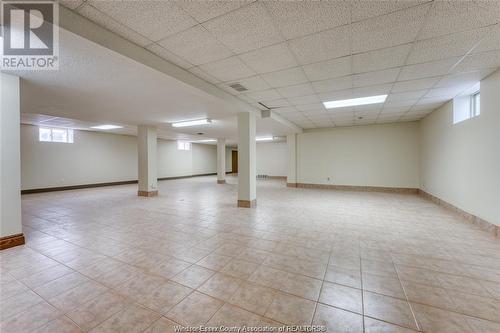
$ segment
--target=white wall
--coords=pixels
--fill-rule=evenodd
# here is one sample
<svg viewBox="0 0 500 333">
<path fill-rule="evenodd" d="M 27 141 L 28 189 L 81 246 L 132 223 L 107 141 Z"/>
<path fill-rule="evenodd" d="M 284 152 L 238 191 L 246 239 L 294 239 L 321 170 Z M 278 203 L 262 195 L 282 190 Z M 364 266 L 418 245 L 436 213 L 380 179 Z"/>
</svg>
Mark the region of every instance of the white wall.
<svg viewBox="0 0 500 333">
<path fill-rule="evenodd" d="M 256 146 L 257 154 L 256 167 L 257 171 L 257 175 L 280 176 L 284 176 L 286 177 L 288 169 L 288 155 L 287 146 L 286 142 L 258 142 Z"/>
<path fill-rule="evenodd" d="M 364 186 L 396 187 L 407 188 L 419 188 L 419 126 L 417 122 L 401 123 L 364 126 L 342 127 L 325 130 L 308 131 L 297 136 L 297 183 Z"/>
<path fill-rule="evenodd" d="M 42 142 L 38 142 L 38 127 L 26 125 L 21 125 L 21 159 L 22 189 L 30 189 L 87 184 L 120 181 L 137 180 L 137 144 L 136 137 L 85 131 L 74 131 L 74 144 Z"/>
<path fill-rule="evenodd" d="M 32 189 L 133 180 L 137 180 L 137 140 L 135 136 L 122 135 L 85 131 L 74 131 L 74 144 L 38 142 L 38 127 L 27 125 L 21 125 L 21 177 L 22 189 Z M 177 151 L 176 141 L 164 140 L 158 140 L 158 178 L 186 176 L 216 172 L 216 149 L 214 145 L 193 144 L 191 151 Z"/>
<path fill-rule="evenodd" d="M 158 140 L 158 177 L 161 178 L 172 177 L 187 176 L 192 175 L 192 163 L 193 165 L 192 151 L 177 150 L 177 145 L 176 141 Z"/>
<path fill-rule="evenodd" d="M 500 70 L 481 82 L 481 115 L 474 118 L 453 125 L 453 103 L 450 102 L 434 112 L 421 121 L 421 144 L 422 148 L 421 169 L 421 189 L 469 213 L 500 226 Z"/>
<path fill-rule="evenodd" d="M 217 173 L 217 145 L 199 144 L 192 144 L 192 174 L 198 174 Z"/>
</svg>

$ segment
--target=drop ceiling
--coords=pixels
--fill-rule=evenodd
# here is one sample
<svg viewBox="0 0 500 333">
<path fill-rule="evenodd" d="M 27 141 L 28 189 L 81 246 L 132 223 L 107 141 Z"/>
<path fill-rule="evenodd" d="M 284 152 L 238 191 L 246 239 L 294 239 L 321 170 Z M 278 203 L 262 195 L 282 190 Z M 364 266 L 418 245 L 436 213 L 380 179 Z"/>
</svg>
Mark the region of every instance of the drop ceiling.
<svg viewBox="0 0 500 333">
<path fill-rule="evenodd" d="M 418 120 L 471 86 L 500 67 L 500 7 L 497 1 L 427 1 L 423 0 L 387 1 L 111 1 L 87 0 L 83 1 L 61 1 L 64 5 L 83 16 L 166 59 L 258 108 L 262 108 L 259 102 L 273 109 L 283 117 L 303 128 L 312 128 Z M 328 110 L 323 107 L 322 101 L 360 97 L 381 94 L 389 94 L 384 104 Z M 249 90 L 240 93 L 229 86 L 238 83 Z"/>
<path fill-rule="evenodd" d="M 158 126 L 159 138 L 173 139 L 196 140 L 218 138 L 226 138 L 229 144 L 237 144 L 237 129 L 236 114 L 238 110 L 233 104 L 180 81 L 172 77 L 63 29 L 60 29 L 60 65 L 58 71 L 20 71 L 14 74 L 21 76 L 21 123 L 44 126 L 66 127 L 91 131 L 90 127 L 101 124 L 118 124 L 124 128 L 108 131 L 113 133 L 135 135 L 137 125 L 145 124 Z M 290 132 L 290 128 L 271 118 L 257 118 L 257 135 L 269 135 L 282 136 Z M 211 124 L 182 128 L 171 128 L 171 122 L 207 118 L 213 119 Z"/>
</svg>

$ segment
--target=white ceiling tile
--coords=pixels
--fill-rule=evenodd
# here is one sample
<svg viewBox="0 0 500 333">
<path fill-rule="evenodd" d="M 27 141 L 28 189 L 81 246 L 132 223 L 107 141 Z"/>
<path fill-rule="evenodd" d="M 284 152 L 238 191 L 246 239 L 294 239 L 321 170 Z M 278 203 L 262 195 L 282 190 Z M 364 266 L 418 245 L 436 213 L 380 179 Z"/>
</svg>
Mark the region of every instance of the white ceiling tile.
<svg viewBox="0 0 500 333">
<path fill-rule="evenodd" d="M 256 91 L 270 89 L 271 87 L 259 76 L 254 76 L 235 81 L 229 82 L 226 84 L 227 86 L 238 83 L 249 90 L 250 91 Z"/>
<path fill-rule="evenodd" d="M 246 93 L 246 95 L 251 97 L 252 98 L 257 101 L 267 101 L 276 99 L 280 99 L 282 96 L 274 89 L 270 89 L 268 90 L 253 92 Z"/>
<path fill-rule="evenodd" d="M 220 80 L 216 78 L 209 74 L 199 67 L 193 67 L 188 69 L 190 72 L 203 79 L 211 83 L 215 83 L 216 84 L 221 82 Z"/>
<path fill-rule="evenodd" d="M 355 118 L 355 113 L 349 108 L 343 108 L 339 109 L 334 109 L 337 111 L 333 112 L 329 112 L 330 117 L 336 122 L 338 121 L 347 120 L 353 120 L 354 116 Z"/>
<path fill-rule="evenodd" d="M 200 65 L 229 57 L 234 54 L 221 43 L 214 38 L 207 30 L 200 25 L 199 25 L 169 37 L 159 42 L 160 45 L 191 63 L 196 65 Z"/>
<path fill-rule="evenodd" d="M 353 55 L 353 73 L 360 73 L 385 69 L 403 66 L 405 63 L 406 58 L 411 48 L 411 43 L 397 46 Z"/>
<path fill-rule="evenodd" d="M 422 40 L 415 43 L 409 56 L 406 64 L 413 64 L 434 61 L 448 58 L 456 56 L 463 56 L 468 52 L 488 33 L 489 29 L 483 28 L 474 30 L 457 33 L 430 39 Z"/>
<path fill-rule="evenodd" d="M 383 108 L 386 109 L 402 107 L 408 107 L 408 108 L 415 104 L 418 100 L 417 98 L 415 99 L 409 100 L 405 100 L 389 101 L 385 102 Z"/>
<path fill-rule="evenodd" d="M 373 104 L 357 106 L 354 107 L 354 110 L 356 114 L 362 114 L 360 113 L 367 114 L 371 114 L 381 110 L 383 106 L 383 104 L 381 103 L 379 104 Z"/>
<path fill-rule="evenodd" d="M 286 108 L 290 107 L 290 104 L 286 99 L 283 98 L 279 99 L 278 99 L 267 101 L 266 100 L 264 104 L 270 108 L 282 108 L 282 107 Z"/>
<path fill-rule="evenodd" d="M 352 76 L 347 76 L 343 77 L 311 82 L 312 86 L 315 92 L 320 93 L 324 92 L 328 92 L 347 89 L 352 87 Z"/>
<path fill-rule="evenodd" d="M 105 28 L 123 37 L 136 44 L 144 47 L 145 46 L 153 42 L 149 39 L 117 21 L 93 7 L 89 5 L 83 5 L 78 9 L 78 13 Z"/>
<path fill-rule="evenodd" d="M 297 110 L 301 111 L 305 111 L 316 110 L 324 108 L 323 104 L 319 102 L 315 102 L 315 103 L 301 105 L 297 105 L 296 108 Z"/>
<path fill-rule="evenodd" d="M 236 9 L 249 2 L 243 1 L 177 1 L 176 3 L 197 21 L 200 23 L 219 16 Z"/>
<path fill-rule="evenodd" d="M 198 23 L 173 2 L 163 1 L 108 1 L 90 0 L 86 2 L 123 24 L 154 41 L 157 41 L 193 26 Z"/>
<path fill-rule="evenodd" d="M 364 87 L 354 88 L 351 90 L 352 94 L 352 98 L 355 98 L 369 96 L 374 96 L 378 95 L 389 94 L 390 91 L 392 87 L 392 84 L 381 84 L 379 85 L 370 86 Z"/>
<path fill-rule="evenodd" d="M 353 87 L 361 87 L 394 82 L 395 82 L 400 71 L 400 68 L 392 68 L 394 69 L 381 70 L 383 71 L 370 72 L 361 74 L 353 75 L 352 79 L 353 81 Z"/>
<path fill-rule="evenodd" d="M 453 70 L 453 73 L 457 73 L 470 71 L 474 71 L 492 68 L 496 68 L 500 67 L 500 50 L 499 50 L 476 54 L 466 56 Z"/>
<path fill-rule="evenodd" d="M 308 81 L 301 67 L 296 67 L 280 71 L 269 73 L 264 74 L 260 76 L 271 86 L 274 87 L 281 87 L 299 84 L 304 83 Z"/>
<path fill-rule="evenodd" d="M 441 104 L 446 102 L 449 101 L 449 98 L 441 96 L 437 96 L 439 97 L 424 97 L 418 100 L 416 104 L 417 105 L 429 105 L 434 104 L 441 103 Z"/>
<path fill-rule="evenodd" d="M 314 94 L 314 92 L 310 83 L 307 83 L 303 84 L 291 86 L 279 88 L 277 89 L 280 94 L 284 97 L 288 98 L 289 97 L 294 97 L 310 95 Z"/>
<path fill-rule="evenodd" d="M 497 1 L 435 1 L 433 6 L 430 11 L 424 26 L 418 37 L 420 39 L 425 39 L 452 33 L 469 30 L 493 24 L 499 22 L 500 14 L 500 7 Z"/>
<path fill-rule="evenodd" d="M 416 91 L 397 93 L 390 93 L 386 100 L 386 103 L 389 103 L 395 101 L 413 100 L 418 99 L 428 92 L 426 91 L 428 90 L 418 90 L 420 91 Z"/>
<path fill-rule="evenodd" d="M 301 112 L 288 112 L 290 113 L 286 113 L 286 118 L 289 119 L 293 119 L 295 120 L 300 119 L 304 120 L 305 119 L 303 113 Z"/>
<path fill-rule="evenodd" d="M 200 68 L 207 73 L 222 81 L 232 81 L 251 76 L 256 74 L 242 62 L 236 55 L 232 57 L 228 58 L 211 63 L 202 65 L 201 64 Z"/>
<path fill-rule="evenodd" d="M 346 90 L 327 92 L 317 94 L 320 100 L 323 101 L 332 101 L 348 99 L 352 98 L 352 89 L 348 89 Z"/>
<path fill-rule="evenodd" d="M 309 80 L 314 81 L 322 80 L 337 77 L 345 76 L 351 74 L 351 63 L 350 56 L 346 57 L 340 58 L 313 64 L 302 66 Z"/>
<path fill-rule="evenodd" d="M 402 68 L 398 81 L 404 81 L 417 79 L 431 77 L 441 76 L 447 74 L 451 70 L 452 66 L 458 62 L 460 58 L 450 58 L 442 60 L 439 61 L 426 63 L 413 65 L 409 65 Z"/>
<path fill-rule="evenodd" d="M 420 104 L 420 100 L 418 103 L 411 107 L 412 112 L 418 112 L 428 110 L 434 110 L 438 108 L 443 104 L 442 102 L 436 103 L 432 103 Z"/>
<path fill-rule="evenodd" d="M 296 66 L 298 65 L 289 49 L 288 48 L 286 43 L 281 43 L 251 51 L 247 53 L 241 54 L 239 56 L 248 66 L 258 73 L 264 73 L 277 71 Z"/>
<path fill-rule="evenodd" d="M 307 96 L 304 96 L 287 98 L 287 99 L 291 104 L 296 106 L 301 105 L 309 105 L 315 103 L 320 102 L 318 96 L 316 95 L 311 95 Z"/>
<path fill-rule="evenodd" d="M 428 78 L 406 81 L 400 81 L 395 83 L 391 91 L 391 92 L 395 93 L 411 91 L 422 90 L 427 89 L 431 87 L 437 83 L 440 79 L 440 77 L 436 77 L 434 78 Z"/>
<path fill-rule="evenodd" d="M 307 64 L 345 56 L 350 55 L 350 27 L 346 25 L 340 27 L 295 39 L 288 42 L 291 50 L 294 52 L 300 64 L 304 65 Z"/>
<path fill-rule="evenodd" d="M 454 86 L 435 88 L 431 89 L 425 94 L 425 98 L 440 97 L 445 97 L 451 99 L 453 98 L 464 91 L 471 86 L 469 85 L 456 85 Z"/>
<path fill-rule="evenodd" d="M 394 117 L 398 115 L 401 116 L 407 112 L 408 112 L 409 108 L 410 107 L 388 107 L 386 108 L 384 107 L 379 115 L 379 119 L 381 117 Z"/>
<path fill-rule="evenodd" d="M 378 0 L 376 1 L 356 0 L 351 2 L 351 6 L 352 18 L 353 22 L 363 20 L 368 18 L 382 15 L 410 7 L 411 7 L 430 1 L 428 0 L 386 0 L 382 1 Z"/>
<path fill-rule="evenodd" d="M 498 24 L 491 28 L 491 30 L 483 40 L 473 49 L 471 53 L 480 53 L 500 49 L 500 24 Z"/>
<path fill-rule="evenodd" d="M 193 67 L 193 64 L 190 63 L 169 51 L 159 45 L 155 43 L 147 46 L 146 48 L 153 53 L 162 58 L 176 65 L 185 69 Z"/>
<path fill-rule="evenodd" d="M 445 87 L 461 85 L 467 85 L 471 86 L 477 83 L 482 79 L 492 73 L 496 69 L 486 69 L 488 70 L 483 70 L 454 74 L 443 76 L 435 86 L 436 87 Z"/>
<path fill-rule="evenodd" d="M 410 42 L 414 40 L 418 32 L 424 21 L 425 15 L 430 5 L 426 4 L 410 8 L 389 14 L 368 19 L 364 21 L 357 22 L 352 24 L 352 51 L 355 53 L 365 52 L 371 50 L 389 47 Z"/>
<path fill-rule="evenodd" d="M 275 111 L 279 113 L 279 114 L 283 114 L 293 112 L 298 112 L 298 110 L 293 106 L 290 106 L 286 107 L 281 107 Z"/>
<path fill-rule="evenodd" d="M 274 25 L 267 11 L 261 2 L 255 2 L 209 21 L 202 23 L 204 27 L 214 34 L 216 38 L 224 44 L 235 53 L 241 53 L 271 45 L 283 40 Z"/>
<path fill-rule="evenodd" d="M 350 23 L 350 11 L 348 2 L 344 1 L 267 1 L 265 3 L 279 28 L 286 39 L 290 39 L 339 26 Z"/>
</svg>

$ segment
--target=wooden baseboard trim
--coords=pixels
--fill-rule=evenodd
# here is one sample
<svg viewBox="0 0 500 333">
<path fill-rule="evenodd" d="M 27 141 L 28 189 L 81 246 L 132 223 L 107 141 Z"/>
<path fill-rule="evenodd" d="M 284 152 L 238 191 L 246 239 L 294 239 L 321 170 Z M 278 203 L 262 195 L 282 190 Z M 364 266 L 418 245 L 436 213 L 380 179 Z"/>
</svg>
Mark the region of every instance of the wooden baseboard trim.
<svg viewBox="0 0 500 333">
<path fill-rule="evenodd" d="M 217 184 L 226 184 L 226 180 L 217 180 Z"/>
<path fill-rule="evenodd" d="M 158 191 L 156 190 L 154 191 L 138 191 L 138 196 L 149 197 L 153 197 L 158 195 Z"/>
<path fill-rule="evenodd" d="M 287 182 L 286 186 L 288 187 L 295 188 L 297 187 L 297 183 L 289 183 Z"/>
<path fill-rule="evenodd" d="M 22 234 L 17 234 L 0 238 L 0 250 L 2 250 L 13 247 L 26 244 L 25 243 L 25 238 L 23 234 L 21 233 Z"/>
<path fill-rule="evenodd" d="M 327 189 L 347 191 L 352 191 L 375 192 L 395 193 L 408 194 L 418 194 L 419 189 L 415 188 L 406 188 L 388 187 L 366 186 L 337 185 L 321 184 L 297 183 L 295 184 L 297 185 L 289 187 L 307 188 L 322 189 Z"/>
<path fill-rule="evenodd" d="M 21 194 L 28 194 L 48 192 L 61 191 L 81 189 L 92 188 L 122 185 L 135 184 L 139 182 L 136 180 L 131 180 L 129 181 L 123 181 L 113 182 L 101 183 L 87 184 L 67 186 L 56 187 L 44 188 L 33 189 L 21 190 Z"/>
<path fill-rule="evenodd" d="M 241 208 L 255 208 L 257 204 L 257 200 L 255 199 L 253 200 L 238 200 L 237 206 Z"/>
<path fill-rule="evenodd" d="M 183 176 L 165 177 L 158 178 L 158 181 L 167 180 L 173 180 L 191 178 L 195 177 L 210 176 L 217 175 L 217 173 L 206 173 L 204 174 L 189 175 Z"/>
<path fill-rule="evenodd" d="M 490 233 L 494 238 L 500 238 L 500 227 L 479 217 L 469 213 L 429 193 L 423 190 L 419 189 L 419 195 L 424 198 L 455 213 L 469 222 L 478 226 L 480 230 Z"/>
<path fill-rule="evenodd" d="M 21 194 L 29 194 L 49 192 L 60 191 L 72 190 L 101 187 L 123 185 L 136 184 L 139 182 L 136 180 L 130 180 L 128 181 L 120 181 L 114 182 L 98 183 L 77 185 L 56 187 L 44 188 L 31 189 L 21 190 Z M 188 178 L 196 177 L 209 176 L 216 175 L 216 173 L 209 173 L 205 174 L 201 174 L 182 176 L 170 177 L 166 177 L 158 178 L 158 181 L 168 180 L 172 180 Z M 230 171 L 225 173 L 231 173 Z"/>
</svg>

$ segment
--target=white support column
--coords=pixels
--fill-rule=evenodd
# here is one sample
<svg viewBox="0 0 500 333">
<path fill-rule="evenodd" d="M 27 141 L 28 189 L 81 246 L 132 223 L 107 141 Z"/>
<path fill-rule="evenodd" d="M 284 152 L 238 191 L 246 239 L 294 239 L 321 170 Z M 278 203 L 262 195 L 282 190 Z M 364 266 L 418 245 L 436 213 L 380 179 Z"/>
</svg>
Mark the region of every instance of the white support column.
<svg viewBox="0 0 500 333">
<path fill-rule="evenodd" d="M 294 134 L 287 135 L 288 163 L 287 186 L 290 187 L 296 187 L 297 185 L 297 176 L 296 153 L 296 143 L 297 135 L 295 134 Z"/>
<path fill-rule="evenodd" d="M 254 113 L 238 113 L 237 117 L 238 121 L 238 207 L 252 208 L 256 206 L 256 143 L 255 139 L 256 127 L 256 119 Z"/>
<path fill-rule="evenodd" d="M 158 195 L 157 182 L 157 132 L 154 126 L 139 125 L 138 128 L 137 141 L 138 139 L 138 176 L 139 182 L 138 191 L 138 195 L 149 197 Z"/>
<path fill-rule="evenodd" d="M 217 183 L 220 184 L 225 184 L 226 167 L 225 162 L 226 164 L 226 148 L 225 139 L 218 139 L 217 142 Z"/>
<path fill-rule="evenodd" d="M 22 230 L 21 208 L 20 143 L 20 81 L 19 77 L 0 73 L 0 180 L 0 249 L 3 249 L 24 244 L 25 240 Z"/>
</svg>

